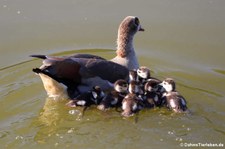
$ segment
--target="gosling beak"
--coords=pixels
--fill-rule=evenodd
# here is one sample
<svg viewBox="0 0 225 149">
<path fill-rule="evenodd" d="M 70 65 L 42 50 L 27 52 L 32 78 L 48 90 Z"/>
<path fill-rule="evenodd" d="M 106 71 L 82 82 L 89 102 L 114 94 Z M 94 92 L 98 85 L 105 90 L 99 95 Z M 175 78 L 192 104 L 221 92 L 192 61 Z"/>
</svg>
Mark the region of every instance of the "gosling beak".
<svg viewBox="0 0 225 149">
<path fill-rule="evenodd" d="M 145 31 L 143 27 L 142 29 L 141 25 L 138 31 Z"/>
</svg>

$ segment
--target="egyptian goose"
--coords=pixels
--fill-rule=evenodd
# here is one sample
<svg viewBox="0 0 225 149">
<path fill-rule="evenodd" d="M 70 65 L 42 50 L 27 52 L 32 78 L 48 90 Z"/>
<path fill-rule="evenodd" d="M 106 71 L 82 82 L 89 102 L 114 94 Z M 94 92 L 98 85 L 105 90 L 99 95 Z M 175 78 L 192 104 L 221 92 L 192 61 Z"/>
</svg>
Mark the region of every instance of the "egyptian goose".
<svg viewBox="0 0 225 149">
<path fill-rule="evenodd" d="M 102 100 L 105 95 L 104 93 L 99 86 L 95 86 L 91 91 L 86 92 L 82 94 L 81 94 L 74 99 L 69 101 L 66 105 L 70 107 L 82 106 L 86 106 L 87 107 L 92 105 L 93 104 L 98 105 Z"/>
<path fill-rule="evenodd" d="M 150 79 L 145 83 L 144 88 L 144 93 L 143 98 L 145 107 L 150 108 L 156 107 L 157 105 L 157 107 L 161 106 L 162 102 L 162 98 L 161 100 L 162 94 L 156 90 L 158 90 L 158 87 L 161 82 L 157 81 L 159 80 L 154 79 Z"/>
<path fill-rule="evenodd" d="M 133 115 L 133 114 L 139 110 L 138 107 L 138 100 L 139 100 L 137 96 L 134 94 L 130 93 L 126 96 L 125 97 L 122 102 L 122 108 L 123 112 L 120 114 L 125 117 L 129 117 Z"/>
<path fill-rule="evenodd" d="M 110 108 L 111 107 L 116 107 L 121 106 L 121 103 L 123 99 L 126 95 L 128 90 L 128 85 L 127 81 L 120 79 L 118 80 L 114 83 L 114 90 L 113 90 L 106 95 L 103 99 L 101 103 L 99 104 L 97 108 L 100 110 L 104 111 Z"/>
<path fill-rule="evenodd" d="M 136 112 L 137 112 L 142 109 L 144 108 L 143 102 L 141 97 L 140 99 L 139 95 L 138 97 L 139 92 L 139 88 L 137 82 L 133 81 L 132 80 L 129 84 L 128 89 L 129 93 L 126 95 L 122 101 L 122 108 L 123 112 L 122 113 L 121 112 L 122 116 L 127 117 L 131 116 Z"/>
<path fill-rule="evenodd" d="M 176 86 L 175 81 L 171 78 L 166 78 L 161 84 L 165 90 L 165 92 L 163 96 L 163 100 L 166 102 L 166 106 L 171 110 L 177 113 L 188 113 L 190 112 L 187 107 L 187 103 L 185 99 L 182 95 L 178 94 L 180 93 L 176 91 Z"/>
<path fill-rule="evenodd" d="M 144 31 L 140 24 L 138 17 L 132 16 L 127 16 L 122 22 L 119 27 L 118 32 L 117 46 L 116 57 L 111 60 L 106 60 L 98 56 L 89 54 L 78 54 L 71 56 L 63 57 L 59 57 L 40 55 L 30 55 L 33 57 L 44 59 L 41 67 L 33 69 L 34 72 L 38 74 L 41 78 L 45 89 L 50 97 L 58 98 L 56 97 L 73 99 L 80 94 L 91 90 L 93 86 L 100 86 L 101 89 L 105 91 L 113 88 L 113 83 L 119 79 L 123 79 L 128 80 L 129 74 L 129 70 L 133 69 L 137 69 L 139 65 L 134 49 L 133 44 L 133 38 L 135 34 L 139 31 Z"/>
</svg>

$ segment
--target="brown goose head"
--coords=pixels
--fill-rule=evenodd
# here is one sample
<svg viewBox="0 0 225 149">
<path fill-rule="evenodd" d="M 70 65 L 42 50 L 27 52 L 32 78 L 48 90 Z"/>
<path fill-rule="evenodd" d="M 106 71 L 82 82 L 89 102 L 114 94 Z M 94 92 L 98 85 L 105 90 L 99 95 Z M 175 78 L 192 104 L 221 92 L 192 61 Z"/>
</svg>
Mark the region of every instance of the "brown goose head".
<svg viewBox="0 0 225 149">
<path fill-rule="evenodd" d="M 117 47 L 117 55 L 121 57 L 125 57 L 127 54 L 133 50 L 133 39 L 135 34 L 139 31 L 144 31 L 144 29 L 142 28 L 138 17 L 134 16 L 127 16 L 121 23 L 118 30 Z"/>
</svg>

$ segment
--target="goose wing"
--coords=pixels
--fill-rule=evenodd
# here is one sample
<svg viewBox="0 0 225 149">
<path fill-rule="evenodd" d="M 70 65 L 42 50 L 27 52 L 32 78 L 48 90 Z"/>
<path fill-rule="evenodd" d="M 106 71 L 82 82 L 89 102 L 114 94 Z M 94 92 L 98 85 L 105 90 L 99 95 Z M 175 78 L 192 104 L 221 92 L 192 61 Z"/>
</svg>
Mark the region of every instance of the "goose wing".
<svg viewBox="0 0 225 149">
<path fill-rule="evenodd" d="M 113 83 L 114 82 L 119 79 L 126 79 L 128 78 L 128 74 L 129 72 L 127 68 L 123 66 L 113 62 L 102 59 L 94 58 L 86 58 L 66 57 L 59 57 L 38 55 L 38 56 L 34 55 L 31 57 L 35 57 L 43 59 L 43 64 L 39 69 L 44 73 L 56 80 L 65 80 L 68 82 L 70 81 L 75 82 L 79 82 L 81 78 L 85 78 L 98 76 L 104 80 L 107 80 Z"/>
</svg>

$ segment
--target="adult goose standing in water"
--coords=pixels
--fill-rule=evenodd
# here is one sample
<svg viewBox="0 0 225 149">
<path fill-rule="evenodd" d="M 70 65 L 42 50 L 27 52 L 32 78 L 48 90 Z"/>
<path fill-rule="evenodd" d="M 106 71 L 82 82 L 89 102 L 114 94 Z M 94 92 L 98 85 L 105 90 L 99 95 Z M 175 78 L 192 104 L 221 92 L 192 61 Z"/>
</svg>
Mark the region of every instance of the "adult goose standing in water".
<svg viewBox="0 0 225 149">
<path fill-rule="evenodd" d="M 113 83 L 119 79 L 123 79 L 128 80 L 129 74 L 129 70 L 134 69 L 138 69 L 139 65 L 134 49 L 133 44 L 133 39 L 135 34 L 139 31 L 144 31 L 140 24 L 138 17 L 132 16 L 127 16 L 121 23 L 118 30 L 118 33 L 116 57 L 110 60 L 107 60 L 101 57 L 95 55 L 87 54 L 78 54 L 70 56 L 65 57 L 58 57 L 42 55 L 30 55 L 33 57 L 44 59 L 41 68 L 34 68 L 33 71 L 38 74 L 41 78 L 45 89 L 49 97 L 59 98 L 68 98 L 72 99 L 81 93 L 87 92 L 94 86 L 100 86 L 102 90 L 108 90 L 113 87 Z"/>
</svg>

